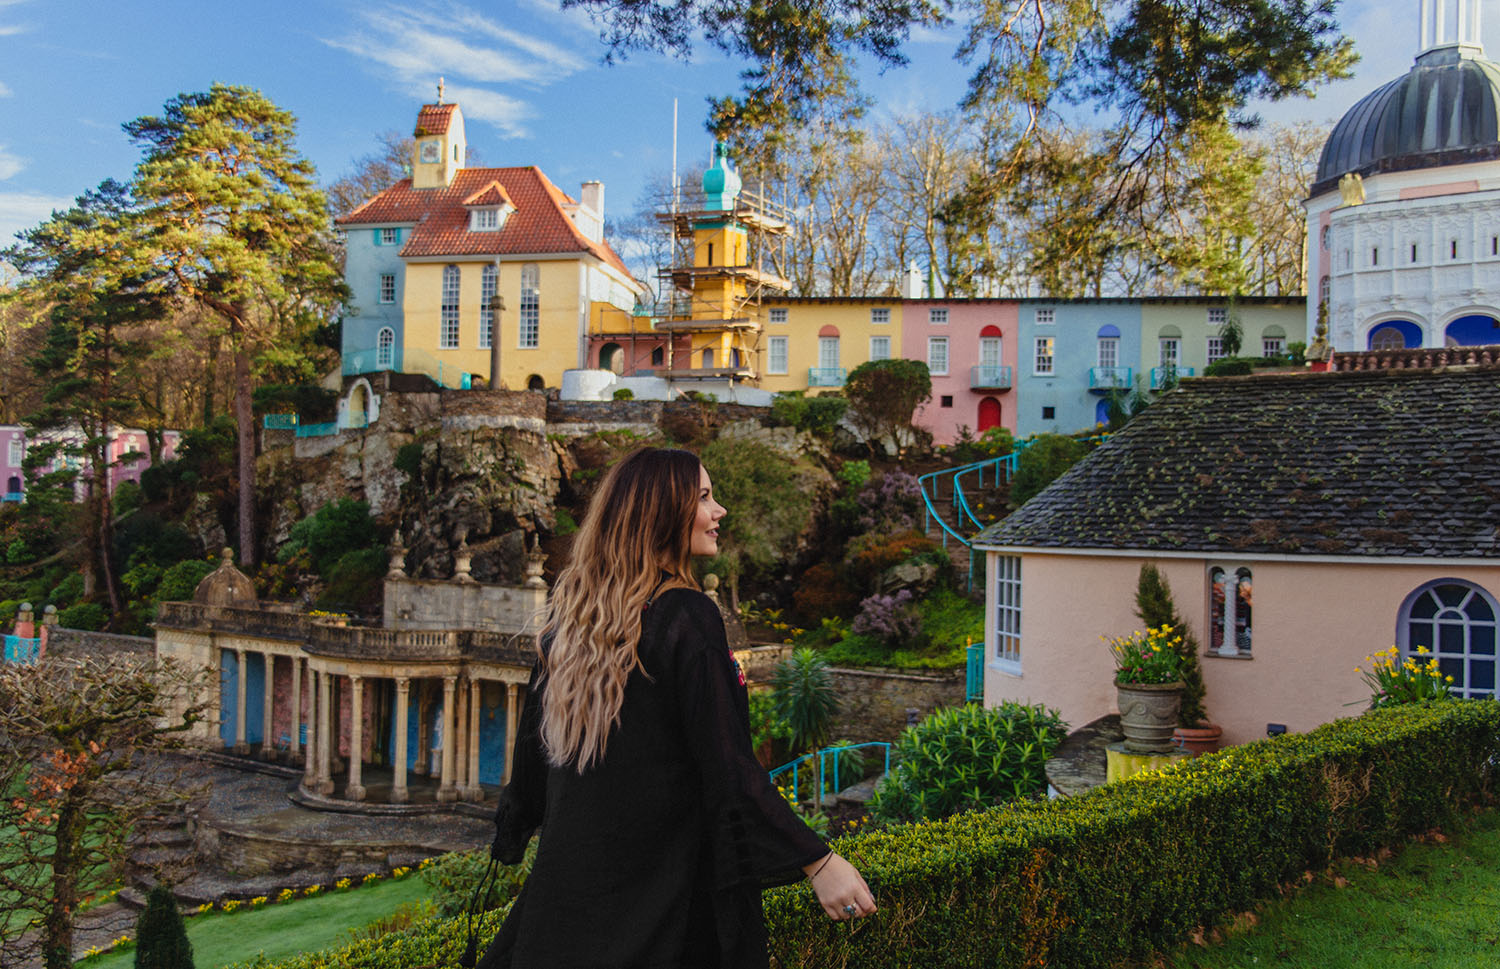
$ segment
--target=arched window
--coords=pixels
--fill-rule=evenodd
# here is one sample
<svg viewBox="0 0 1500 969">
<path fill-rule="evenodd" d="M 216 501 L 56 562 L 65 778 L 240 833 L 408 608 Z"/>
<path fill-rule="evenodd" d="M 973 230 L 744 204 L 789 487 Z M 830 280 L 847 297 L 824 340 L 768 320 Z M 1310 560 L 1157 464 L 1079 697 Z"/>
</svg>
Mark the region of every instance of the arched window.
<svg viewBox="0 0 1500 969">
<path fill-rule="evenodd" d="M 532 374 L 527 381 L 527 387 L 528 391 L 540 392 L 545 391 L 546 387 L 545 380 L 540 375 Z"/>
<path fill-rule="evenodd" d="M 482 349 L 491 349 L 494 313 L 494 299 L 497 293 L 498 277 L 498 268 L 493 263 L 483 266 L 481 280 L 480 309 L 478 324 L 478 347 Z"/>
<path fill-rule="evenodd" d="M 1250 652 L 1252 639 L 1252 572 L 1247 566 L 1212 566 L 1209 574 L 1211 611 L 1209 625 L 1210 639 L 1209 650 L 1224 655 L 1236 655 Z"/>
<path fill-rule="evenodd" d="M 701 363 L 700 365 L 702 369 L 713 369 L 715 365 L 715 356 L 713 348 L 703 349 L 701 356 Z"/>
<path fill-rule="evenodd" d="M 536 348 L 539 344 L 539 269 L 536 263 L 528 263 L 522 266 L 521 277 L 521 294 L 518 327 L 519 331 L 518 348 Z"/>
<path fill-rule="evenodd" d="M 458 349 L 460 328 L 459 318 L 460 270 L 455 264 L 444 267 L 442 279 L 440 345 L 442 349 Z"/>
<path fill-rule="evenodd" d="M 1450 687 L 1453 695 L 1466 698 L 1500 698 L 1500 687 L 1497 683 L 1497 614 L 1500 610 L 1493 596 L 1477 585 L 1460 579 L 1442 579 L 1419 588 L 1404 603 L 1398 620 L 1397 641 L 1403 656 L 1415 656 L 1418 647 L 1426 647 L 1438 661 L 1440 673 L 1453 678 Z"/>
<path fill-rule="evenodd" d="M 394 368 L 394 330 L 389 327 L 382 327 L 377 336 L 377 370 L 390 370 Z"/>
<path fill-rule="evenodd" d="M 1500 322 L 1488 314 L 1469 314 L 1454 320 L 1445 327 L 1444 346 L 1459 346 L 1486 345 L 1500 343 Z"/>
</svg>

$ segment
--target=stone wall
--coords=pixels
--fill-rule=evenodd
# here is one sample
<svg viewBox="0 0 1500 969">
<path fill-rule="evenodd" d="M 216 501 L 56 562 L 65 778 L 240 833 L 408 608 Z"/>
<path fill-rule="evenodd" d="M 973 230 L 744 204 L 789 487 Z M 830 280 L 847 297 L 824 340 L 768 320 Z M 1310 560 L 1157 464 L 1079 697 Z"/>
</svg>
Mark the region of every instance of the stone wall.
<svg viewBox="0 0 1500 969">
<path fill-rule="evenodd" d="M 386 629 L 444 629 L 489 630 L 507 633 L 533 632 L 539 627 L 545 610 L 547 590 L 543 588 L 500 586 L 440 580 L 405 579 L 386 579 L 382 625 Z"/>
<path fill-rule="evenodd" d="M 49 657 L 79 659 L 101 659 L 124 654 L 149 656 L 154 654 L 154 638 L 133 636 L 55 627 L 49 627 L 47 649 Z"/>
<path fill-rule="evenodd" d="M 917 674 L 889 671 L 837 668 L 832 671 L 840 699 L 840 711 L 831 730 L 833 739 L 855 742 L 878 741 L 895 742 L 908 724 L 908 710 L 916 710 L 919 721 L 939 707 L 960 706 L 965 703 L 966 682 L 964 669 L 931 674 Z"/>
</svg>

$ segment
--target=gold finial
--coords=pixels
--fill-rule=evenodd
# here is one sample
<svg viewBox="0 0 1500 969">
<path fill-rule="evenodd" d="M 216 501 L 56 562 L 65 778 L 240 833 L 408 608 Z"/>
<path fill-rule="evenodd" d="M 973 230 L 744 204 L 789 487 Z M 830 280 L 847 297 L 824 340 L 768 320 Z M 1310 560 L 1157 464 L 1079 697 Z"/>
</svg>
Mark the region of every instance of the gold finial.
<svg viewBox="0 0 1500 969">
<path fill-rule="evenodd" d="M 441 105 L 443 103 L 445 82 L 443 77 L 440 76 L 437 86 L 437 104 Z"/>
</svg>

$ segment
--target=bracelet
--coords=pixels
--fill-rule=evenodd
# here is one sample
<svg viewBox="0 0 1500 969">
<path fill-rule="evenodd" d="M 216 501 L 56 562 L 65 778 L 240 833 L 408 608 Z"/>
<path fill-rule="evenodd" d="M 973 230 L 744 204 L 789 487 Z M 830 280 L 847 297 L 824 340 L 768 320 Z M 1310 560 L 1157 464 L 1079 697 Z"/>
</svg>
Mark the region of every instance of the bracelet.
<svg viewBox="0 0 1500 969">
<path fill-rule="evenodd" d="M 834 852 L 830 851 L 818 868 L 811 874 L 807 876 L 809 881 L 810 882 L 824 869 L 834 856 Z"/>
</svg>

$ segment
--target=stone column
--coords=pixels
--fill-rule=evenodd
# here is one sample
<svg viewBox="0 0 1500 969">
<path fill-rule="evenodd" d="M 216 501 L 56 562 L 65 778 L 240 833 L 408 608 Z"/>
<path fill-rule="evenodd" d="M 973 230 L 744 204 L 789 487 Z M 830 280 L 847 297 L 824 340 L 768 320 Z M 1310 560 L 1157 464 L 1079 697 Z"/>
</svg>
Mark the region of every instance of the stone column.
<svg viewBox="0 0 1500 969">
<path fill-rule="evenodd" d="M 467 774 L 469 786 L 468 795 L 470 800 L 480 801 L 484 798 L 480 779 L 480 731 L 483 712 L 482 695 L 482 684 L 477 678 L 470 681 L 470 701 L 469 706 L 470 716 L 468 744 L 469 764 Z"/>
<path fill-rule="evenodd" d="M 441 803 L 457 799 L 454 784 L 456 722 L 454 712 L 456 697 L 456 676 L 444 676 L 443 681 L 443 712 L 440 786 L 435 798 Z"/>
<path fill-rule="evenodd" d="M 456 686 L 455 726 L 453 750 L 454 762 L 455 799 L 465 799 L 469 784 L 468 730 L 469 718 L 469 693 L 466 682 L 460 681 Z"/>
<path fill-rule="evenodd" d="M 509 783 L 511 777 L 515 744 L 515 737 L 518 727 L 518 706 L 520 689 L 519 685 L 510 681 L 506 686 L 506 720 L 505 757 L 503 773 L 503 783 Z"/>
<path fill-rule="evenodd" d="M 276 755 L 276 735 L 274 731 L 274 680 L 275 658 L 273 653 L 263 652 L 264 668 L 263 729 L 261 760 L 274 760 Z"/>
<path fill-rule="evenodd" d="M 363 688 L 362 678 L 356 675 L 348 676 L 351 702 L 351 721 L 349 766 L 345 794 L 347 799 L 353 801 L 361 801 L 365 799 L 366 793 L 362 780 L 363 711 L 362 710 Z"/>
<path fill-rule="evenodd" d="M 308 712 L 309 726 L 309 743 L 304 759 L 303 788 L 311 793 L 316 793 L 318 782 L 318 766 L 321 762 L 322 739 L 319 734 L 318 727 L 320 720 L 318 683 L 320 678 L 319 672 L 309 667 L 309 673 L 312 697 Z"/>
<path fill-rule="evenodd" d="M 246 650 L 236 649 L 237 676 L 236 687 L 236 713 L 234 753 L 243 755 L 249 752 L 246 735 L 247 676 L 248 674 Z"/>
<path fill-rule="evenodd" d="M 431 715 L 430 692 L 426 681 L 419 679 L 417 684 L 418 702 L 418 729 L 416 758 L 413 767 L 413 773 L 419 776 L 430 776 L 431 728 Z"/>
<path fill-rule="evenodd" d="M 289 734 L 288 763 L 295 762 L 301 751 L 300 736 L 302 716 L 301 701 L 302 680 L 301 676 L 303 661 L 301 656 L 293 656 L 291 667 L 291 691 L 289 717 L 290 721 Z"/>
<path fill-rule="evenodd" d="M 332 748 L 335 742 L 334 723 L 331 707 L 332 699 L 331 674 L 325 669 L 319 676 L 318 708 L 318 766 L 317 793 L 326 796 L 333 794 L 333 788 L 331 764 L 332 758 Z"/>
<path fill-rule="evenodd" d="M 410 680 L 406 677 L 397 677 L 395 681 L 396 692 L 395 707 L 395 748 L 393 762 L 393 782 L 390 798 L 391 803 L 405 803 L 410 799 L 407 784 L 409 697 Z"/>
<path fill-rule="evenodd" d="M 1237 592 L 1238 580 L 1237 573 L 1226 569 L 1222 580 L 1224 604 L 1222 644 L 1220 650 L 1220 655 L 1238 655 L 1236 623 L 1237 615 Z"/>
</svg>

